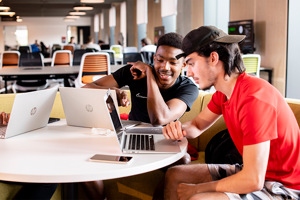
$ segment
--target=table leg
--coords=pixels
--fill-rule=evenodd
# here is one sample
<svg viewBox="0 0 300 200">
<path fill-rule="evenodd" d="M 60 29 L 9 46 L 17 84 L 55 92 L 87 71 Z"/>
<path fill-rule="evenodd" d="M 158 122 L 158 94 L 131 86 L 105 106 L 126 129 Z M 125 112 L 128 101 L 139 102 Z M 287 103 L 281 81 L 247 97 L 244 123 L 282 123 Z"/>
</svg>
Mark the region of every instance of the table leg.
<svg viewBox="0 0 300 200">
<path fill-rule="evenodd" d="M 6 78 L 4 79 L 5 85 L 5 93 L 7 94 L 8 93 L 7 88 L 7 79 Z"/>
<path fill-rule="evenodd" d="M 64 87 L 70 87 L 70 84 L 68 78 L 69 80 L 69 76 L 64 76 Z"/>
<path fill-rule="evenodd" d="M 62 200 L 78 200 L 78 183 L 62 183 L 61 186 L 62 184 L 61 194 Z"/>
<path fill-rule="evenodd" d="M 269 71 L 269 75 L 268 80 L 269 78 L 269 83 L 272 84 L 272 72 L 274 71 L 270 70 Z"/>
</svg>

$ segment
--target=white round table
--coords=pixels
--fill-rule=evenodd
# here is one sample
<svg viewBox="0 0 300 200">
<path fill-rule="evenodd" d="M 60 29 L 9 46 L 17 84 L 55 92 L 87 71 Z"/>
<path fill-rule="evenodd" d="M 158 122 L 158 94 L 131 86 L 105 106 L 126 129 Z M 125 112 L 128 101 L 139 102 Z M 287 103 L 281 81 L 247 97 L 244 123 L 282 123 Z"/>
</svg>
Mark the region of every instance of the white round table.
<svg viewBox="0 0 300 200">
<path fill-rule="evenodd" d="M 1 162 L 0 169 L 0 179 L 6 181 L 41 183 L 64 183 L 111 179 L 140 174 L 164 167 L 173 163 L 183 157 L 187 150 L 187 140 L 183 139 L 179 144 L 181 149 L 181 153 L 167 154 L 123 154 L 134 156 L 132 162 L 127 164 L 103 163 L 87 161 L 95 154 L 105 154 L 118 155 L 122 154 L 115 135 L 114 132 L 107 136 L 92 135 L 90 128 L 67 126 L 65 119 L 61 121 L 51 124 L 44 128 L 40 129 L 14 137 L 0 140 L 0 158 Z"/>
</svg>

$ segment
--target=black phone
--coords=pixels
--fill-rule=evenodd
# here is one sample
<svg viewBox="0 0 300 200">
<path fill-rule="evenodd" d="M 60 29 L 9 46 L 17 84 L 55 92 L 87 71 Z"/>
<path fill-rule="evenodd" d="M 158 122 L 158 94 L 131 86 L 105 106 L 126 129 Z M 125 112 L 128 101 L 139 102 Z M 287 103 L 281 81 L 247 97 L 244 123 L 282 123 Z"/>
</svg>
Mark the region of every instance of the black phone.
<svg viewBox="0 0 300 200">
<path fill-rule="evenodd" d="M 96 162 L 117 163 L 124 163 L 122 164 L 129 163 L 131 160 L 132 162 L 133 157 L 129 156 L 110 155 L 96 154 L 88 160 Z"/>
</svg>

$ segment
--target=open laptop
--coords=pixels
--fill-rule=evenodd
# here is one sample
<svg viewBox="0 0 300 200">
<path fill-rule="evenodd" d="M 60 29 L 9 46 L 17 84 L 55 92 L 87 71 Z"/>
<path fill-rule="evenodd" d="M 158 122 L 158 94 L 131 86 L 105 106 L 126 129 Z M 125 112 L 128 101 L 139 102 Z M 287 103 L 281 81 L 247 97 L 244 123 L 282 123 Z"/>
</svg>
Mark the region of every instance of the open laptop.
<svg viewBox="0 0 300 200">
<path fill-rule="evenodd" d="M 57 88 L 48 89 L 32 92 L 17 94 L 15 97 L 11 113 L 8 125 L 6 126 L 0 126 L 0 138 L 4 139 L 8 138 L 40 128 L 45 127 L 48 123 L 49 118 L 57 92 Z"/>
<path fill-rule="evenodd" d="M 116 134 L 121 151 L 125 153 L 174 153 L 181 152 L 180 148 L 177 141 L 169 140 L 165 139 L 165 137 L 161 134 L 141 133 L 128 133 L 126 129 L 123 128 L 122 124 L 115 105 L 114 100 L 111 95 L 109 89 L 104 98 L 106 108 L 109 115 L 109 119 L 111 120 L 111 124 L 113 124 L 113 129 Z M 159 128 L 162 129 L 162 127 Z"/>
</svg>

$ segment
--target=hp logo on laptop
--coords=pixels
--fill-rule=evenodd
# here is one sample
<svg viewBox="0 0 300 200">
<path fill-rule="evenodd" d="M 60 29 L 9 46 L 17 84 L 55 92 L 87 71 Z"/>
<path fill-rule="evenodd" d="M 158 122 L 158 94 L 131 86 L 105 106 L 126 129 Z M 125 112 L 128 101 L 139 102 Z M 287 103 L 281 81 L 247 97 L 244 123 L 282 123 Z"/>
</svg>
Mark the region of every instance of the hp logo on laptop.
<svg viewBox="0 0 300 200">
<path fill-rule="evenodd" d="M 93 107 L 89 104 L 87 104 L 86 107 L 85 107 L 88 112 L 92 112 L 93 111 Z"/>
<path fill-rule="evenodd" d="M 31 111 L 30 114 L 33 115 L 36 113 L 37 109 L 35 106 Z"/>
</svg>

